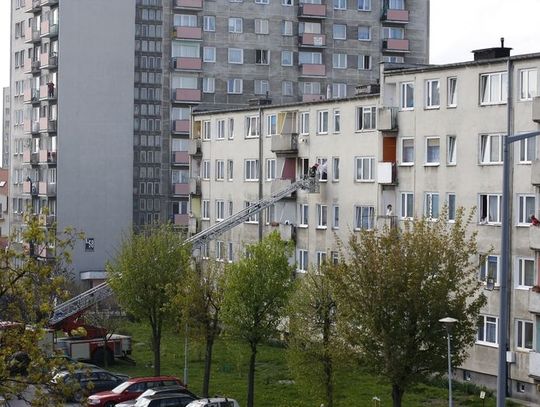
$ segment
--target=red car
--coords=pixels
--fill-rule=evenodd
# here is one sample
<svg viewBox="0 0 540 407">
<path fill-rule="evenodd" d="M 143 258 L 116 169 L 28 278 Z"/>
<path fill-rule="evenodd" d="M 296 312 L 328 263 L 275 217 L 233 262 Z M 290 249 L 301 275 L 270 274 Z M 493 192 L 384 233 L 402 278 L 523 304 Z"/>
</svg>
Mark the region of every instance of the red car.
<svg viewBox="0 0 540 407">
<path fill-rule="evenodd" d="M 110 391 L 104 391 L 91 395 L 88 399 L 88 405 L 92 406 L 107 407 L 111 407 L 120 402 L 136 399 L 141 394 L 148 389 L 163 386 L 180 385 L 184 385 L 178 378 L 170 376 L 159 376 L 157 377 L 146 377 L 134 378 L 127 380 Z"/>
</svg>

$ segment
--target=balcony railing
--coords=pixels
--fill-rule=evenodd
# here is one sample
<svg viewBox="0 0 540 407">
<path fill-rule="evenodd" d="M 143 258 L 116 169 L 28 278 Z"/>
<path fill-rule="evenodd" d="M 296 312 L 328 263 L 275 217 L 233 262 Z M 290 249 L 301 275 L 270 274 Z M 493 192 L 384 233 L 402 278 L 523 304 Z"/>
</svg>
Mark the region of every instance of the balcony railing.
<svg viewBox="0 0 540 407">
<path fill-rule="evenodd" d="M 57 68 L 58 62 L 58 57 L 55 55 L 51 55 L 48 53 L 43 53 L 40 58 L 41 64 L 41 68 L 52 69 L 53 69 Z"/>
<path fill-rule="evenodd" d="M 200 27 L 195 27 L 179 26 L 181 27 L 176 27 L 176 38 L 181 39 L 194 39 L 198 40 L 202 39 L 202 28 Z"/>
<path fill-rule="evenodd" d="M 191 178 L 190 181 L 190 194 L 193 195 L 200 196 L 201 194 L 201 182 L 200 178 Z"/>
<path fill-rule="evenodd" d="M 41 0 L 27 0 L 28 7 L 25 10 L 25 12 L 30 13 L 34 13 L 39 11 L 40 9 L 41 11 Z"/>
<path fill-rule="evenodd" d="M 173 185 L 173 194 L 176 195 L 189 195 L 190 189 L 189 183 L 176 183 L 174 184 Z"/>
<path fill-rule="evenodd" d="M 25 43 L 36 43 L 41 41 L 40 30 L 35 27 L 26 27 L 25 32 Z"/>
<path fill-rule="evenodd" d="M 181 226 L 188 226 L 189 222 L 189 215 L 187 214 L 175 214 L 174 217 L 174 225 Z"/>
<path fill-rule="evenodd" d="M 324 64 L 302 64 L 301 67 L 301 75 L 306 76 L 325 76 L 326 74 L 326 68 Z"/>
<path fill-rule="evenodd" d="M 56 216 L 54 215 L 50 215 L 40 214 L 38 219 L 39 221 L 39 225 L 43 227 L 49 227 L 53 225 L 56 221 Z"/>
<path fill-rule="evenodd" d="M 383 12 L 381 19 L 383 21 L 395 23 L 408 23 L 409 21 L 409 10 L 388 9 Z"/>
<path fill-rule="evenodd" d="M 326 18 L 326 4 L 312 4 L 304 3 L 299 6 L 298 13 L 298 17 L 315 18 Z"/>
<path fill-rule="evenodd" d="M 39 123 L 39 131 L 42 132 L 56 132 L 57 128 L 56 124 L 56 120 L 52 120 L 45 117 L 46 118 L 40 118 Z"/>
<path fill-rule="evenodd" d="M 271 151 L 277 154 L 296 154 L 298 151 L 298 134 L 295 133 L 291 134 L 279 134 L 271 136 Z"/>
<path fill-rule="evenodd" d="M 29 120 L 28 119 L 24 121 L 23 129 L 25 133 L 30 133 L 34 134 L 38 133 L 40 129 L 40 125 L 39 121 L 35 120 L 37 121 Z"/>
<path fill-rule="evenodd" d="M 189 133 L 190 131 L 190 120 L 188 119 L 184 119 L 182 120 L 174 120 L 173 125 L 173 132 L 178 133 Z"/>
<path fill-rule="evenodd" d="M 57 153 L 56 151 L 46 150 L 40 150 L 39 153 L 39 163 L 46 164 L 55 164 L 57 160 Z"/>
<path fill-rule="evenodd" d="M 38 186 L 37 184 L 30 181 L 23 181 L 23 193 L 26 194 L 30 194 L 34 196 L 38 195 Z"/>
<path fill-rule="evenodd" d="M 43 182 L 39 182 L 39 195 L 51 196 L 55 196 L 56 194 L 56 184 L 54 183 Z"/>
<path fill-rule="evenodd" d="M 301 46 L 324 47 L 326 44 L 326 36 L 323 34 L 319 34 L 305 33 L 299 37 L 299 42 Z"/>
<path fill-rule="evenodd" d="M 395 131 L 398 129 L 397 124 L 397 108 L 391 107 L 382 107 L 378 109 L 377 129 L 381 131 Z"/>
<path fill-rule="evenodd" d="M 377 227 L 378 229 L 382 229 L 386 227 L 389 228 L 393 228 L 397 227 L 398 223 L 398 221 L 397 216 L 393 215 L 389 215 L 391 216 L 377 216 Z"/>
<path fill-rule="evenodd" d="M 25 73 L 30 74 L 36 74 L 40 72 L 40 61 L 36 59 L 27 58 L 25 61 L 24 70 Z"/>
<path fill-rule="evenodd" d="M 529 245 L 532 250 L 540 250 L 540 226 L 535 226 L 531 225 L 529 228 Z"/>
<path fill-rule="evenodd" d="M 58 35 L 58 24 L 53 24 L 48 20 L 43 20 L 41 23 L 41 32 L 40 36 L 43 37 L 54 37 Z"/>
<path fill-rule="evenodd" d="M 24 90 L 24 103 L 38 103 L 39 101 L 39 90 L 37 89 L 30 89 L 28 88 Z"/>
<path fill-rule="evenodd" d="M 182 70 L 188 70 L 197 71 L 202 69 L 202 59 L 200 58 L 186 57 L 177 57 L 179 58 L 175 58 L 174 67 L 175 69 Z"/>
<path fill-rule="evenodd" d="M 383 51 L 405 52 L 409 52 L 409 40 L 405 39 L 384 39 L 382 45 Z"/>
<path fill-rule="evenodd" d="M 200 139 L 191 139 L 190 142 L 189 150 L 189 154 L 193 156 L 201 156 L 202 154 L 202 143 Z"/>
<path fill-rule="evenodd" d="M 36 152 L 32 152 L 28 149 L 25 149 L 23 152 L 23 163 L 29 163 L 34 165 L 39 163 L 38 162 L 39 154 Z"/>
<path fill-rule="evenodd" d="M 201 100 L 201 90 L 197 89 L 176 89 L 174 93 L 174 101 L 177 102 L 200 102 Z"/>
<path fill-rule="evenodd" d="M 203 5 L 203 1 L 201 0 L 175 0 L 174 5 L 175 8 L 192 9 L 202 9 Z"/>
<path fill-rule="evenodd" d="M 189 164 L 189 153 L 186 151 L 173 151 L 172 154 L 172 163 L 175 164 L 185 165 Z"/>
<path fill-rule="evenodd" d="M 59 0 L 41 0 L 41 5 L 44 6 L 53 6 L 58 4 Z"/>
<path fill-rule="evenodd" d="M 540 377 L 540 353 L 538 352 L 531 352 L 533 351 L 529 352 L 529 376 L 531 376 L 536 378 Z"/>
<path fill-rule="evenodd" d="M 391 185 L 395 185 L 397 182 L 397 167 L 395 162 L 379 162 L 377 169 L 377 180 L 379 184 Z"/>
</svg>

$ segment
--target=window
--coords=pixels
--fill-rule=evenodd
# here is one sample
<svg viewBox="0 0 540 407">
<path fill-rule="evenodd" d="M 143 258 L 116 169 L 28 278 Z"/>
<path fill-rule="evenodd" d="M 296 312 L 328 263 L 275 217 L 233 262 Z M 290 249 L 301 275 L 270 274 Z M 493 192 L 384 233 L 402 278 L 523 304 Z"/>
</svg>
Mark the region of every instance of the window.
<svg viewBox="0 0 540 407">
<path fill-rule="evenodd" d="M 374 157 L 356 157 L 355 160 L 356 166 L 356 170 L 355 181 L 374 181 L 373 167 L 374 165 Z"/>
<path fill-rule="evenodd" d="M 536 96 L 537 90 L 537 69 L 524 69 L 520 71 L 520 100 L 532 100 L 533 97 Z"/>
<path fill-rule="evenodd" d="M 336 10 L 346 10 L 347 8 L 347 0 L 333 0 L 333 8 Z"/>
<path fill-rule="evenodd" d="M 447 206 L 448 214 L 448 221 L 450 222 L 454 222 L 456 218 L 456 197 L 455 193 L 448 193 L 447 196 L 447 202 L 448 208 Z"/>
<path fill-rule="evenodd" d="M 371 107 L 356 107 L 356 131 L 367 130 L 372 130 L 376 129 L 376 107 L 375 106 Z"/>
<path fill-rule="evenodd" d="M 337 53 L 333 54 L 333 68 L 338 69 L 346 69 L 347 67 L 347 54 L 344 54 Z"/>
<path fill-rule="evenodd" d="M 308 270 L 308 251 L 303 249 L 299 249 L 298 252 L 298 264 L 297 271 L 300 272 L 307 272 Z"/>
<path fill-rule="evenodd" d="M 375 215 L 375 208 L 372 206 L 355 206 L 355 230 L 362 230 L 360 229 L 368 230 L 374 228 Z"/>
<path fill-rule="evenodd" d="M 339 133 L 340 131 L 340 119 L 341 115 L 340 114 L 340 110 L 336 109 L 333 113 L 334 120 L 333 123 L 333 129 L 334 133 Z"/>
<path fill-rule="evenodd" d="M 501 164 L 503 159 L 502 155 L 503 153 L 503 134 L 491 134 L 489 135 L 480 135 L 480 160 L 481 164 Z"/>
<path fill-rule="evenodd" d="M 216 180 L 220 180 L 220 181 L 224 180 L 225 174 L 225 165 L 224 160 L 216 160 L 216 175 L 215 173 Z"/>
<path fill-rule="evenodd" d="M 222 200 L 216 200 L 216 221 L 220 221 L 224 219 L 225 217 L 225 202 Z"/>
<path fill-rule="evenodd" d="M 281 4 L 284 6 L 294 6 L 294 0 L 282 0 Z"/>
<path fill-rule="evenodd" d="M 494 285 L 499 285 L 499 256 L 495 255 L 489 255 L 483 257 L 480 265 L 479 280 L 485 282 L 492 281 Z"/>
<path fill-rule="evenodd" d="M 517 274 L 516 278 L 517 288 L 522 289 L 528 289 L 536 284 L 535 265 L 534 259 L 530 258 L 517 258 Z"/>
<path fill-rule="evenodd" d="M 258 181 L 259 177 L 258 170 L 259 164 L 258 160 L 253 159 L 249 160 L 245 160 L 245 181 Z"/>
<path fill-rule="evenodd" d="M 258 49 L 256 50 L 255 51 L 255 63 L 259 65 L 268 65 L 270 60 L 270 52 L 267 50 L 262 50 Z"/>
<path fill-rule="evenodd" d="M 317 269 L 320 269 L 322 266 L 326 261 L 327 254 L 323 251 L 318 251 L 316 252 L 317 260 Z"/>
<path fill-rule="evenodd" d="M 274 159 L 267 159 L 266 162 L 266 180 L 269 181 L 274 180 L 276 177 L 276 160 Z"/>
<path fill-rule="evenodd" d="M 258 224 L 259 220 L 259 214 L 258 212 L 256 213 L 252 213 L 248 218 L 246 221 L 246 223 L 254 223 Z M 244 204 L 244 208 L 246 208 L 250 207 L 253 203 L 254 202 L 245 201 Z"/>
<path fill-rule="evenodd" d="M 300 204 L 299 207 L 299 227 L 307 227 L 308 225 L 308 220 L 309 210 L 308 212 L 309 207 L 308 204 Z"/>
<path fill-rule="evenodd" d="M 433 137 L 434 138 L 428 137 L 426 140 L 426 159 L 425 161 L 426 165 L 439 165 L 440 159 L 440 139 Z"/>
<path fill-rule="evenodd" d="M 270 91 L 269 82 L 268 80 L 254 80 L 254 94 L 259 95 L 265 95 Z"/>
<path fill-rule="evenodd" d="M 328 124 L 329 116 L 328 118 L 329 112 L 327 111 L 318 111 L 317 132 L 319 134 L 327 134 L 328 132 Z"/>
<path fill-rule="evenodd" d="M 372 66 L 372 61 L 371 56 L 367 55 L 358 55 L 358 69 L 361 70 L 371 70 Z"/>
<path fill-rule="evenodd" d="M 300 84 L 302 87 L 302 93 L 305 95 L 320 95 L 321 91 L 321 87 L 319 82 L 304 82 Z"/>
<path fill-rule="evenodd" d="M 216 241 L 216 260 L 221 261 L 225 260 L 224 259 L 225 253 L 225 245 L 223 241 Z"/>
<path fill-rule="evenodd" d="M 317 228 L 326 229 L 327 227 L 327 209 L 328 209 L 327 205 L 325 205 L 317 204 Z"/>
<path fill-rule="evenodd" d="M 254 137 L 258 137 L 259 135 L 259 117 L 257 116 L 250 116 L 246 117 L 246 138 Z"/>
<path fill-rule="evenodd" d="M 434 193 L 429 192 L 425 193 L 424 210 L 424 217 L 435 220 L 439 218 L 439 193 Z"/>
<path fill-rule="evenodd" d="M 371 28 L 368 26 L 358 26 L 358 40 L 365 41 L 370 41 L 371 39 Z"/>
<path fill-rule="evenodd" d="M 228 31 L 231 33 L 242 33 L 243 31 L 243 22 L 242 18 L 238 18 L 231 17 L 228 21 Z"/>
<path fill-rule="evenodd" d="M 293 88 L 293 82 L 291 81 L 282 81 L 282 92 L 283 96 L 292 96 L 294 95 Z"/>
<path fill-rule="evenodd" d="M 357 0 L 358 2 L 358 10 L 361 11 L 370 11 L 371 9 L 371 0 Z"/>
<path fill-rule="evenodd" d="M 400 215 L 401 219 L 412 219 L 414 214 L 414 197 L 413 193 L 409 192 L 402 192 L 401 195 L 401 210 Z"/>
<path fill-rule="evenodd" d="M 346 83 L 333 83 L 332 86 L 332 97 L 335 98 L 343 98 L 347 96 L 347 87 Z"/>
<path fill-rule="evenodd" d="M 205 180 L 209 180 L 210 178 L 210 160 L 203 160 L 202 165 L 202 178 Z"/>
<path fill-rule="evenodd" d="M 450 135 L 452 136 L 447 136 L 447 165 L 456 165 L 456 136 Z"/>
<path fill-rule="evenodd" d="M 403 110 L 410 110 L 414 109 L 414 83 L 412 82 L 400 83 L 401 94 L 400 99 L 400 108 Z"/>
<path fill-rule="evenodd" d="M 395 27 L 383 27 L 382 30 L 382 37 L 385 39 L 404 39 L 405 37 L 405 32 L 403 28 Z"/>
<path fill-rule="evenodd" d="M 312 52 L 302 51 L 300 52 L 299 53 L 299 64 L 322 64 L 322 53 L 320 52 Z"/>
<path fill-rule="evenodd" d="M 333 205 L 332 208 L 332 217 L 333 215 L 332 224 L 332 228 L 335 229 L 339 229 L 339 206 L 337 205 Z"/>
<path fill-rule="evenodd" d="M 319 164 L 319 181 L 324 182 L 326 182 L 328 178 L 328 167 L 327 158 L 324 158 L 320 157 L 316 159 L 317 164 Z"/>
<path fill-rule="evenodd" d="M 426 83 L 426 101 L 425 101 L 427 109 L 438 108 L 440 107 L 440 82 L 437 78 L 437 80 L 427 80 Z"/>
<path fill-rule="evenodd" d="M 299 23 L 299 34 L 309 33 L 312 34 L 321 34 L 321 30 L 322 28 L 321 23 L 317 22 L 308 22 L 302 21 L 300 22 Z"/>
<path fill-rule="evenodd" d="M 517 320 L 516 323 L 516 348 L 524 350 L 533 350 L 533 324 L 531 321 Z"/>
<path fill-rule="evenodd" d="M 228 51 L 228 62 L 231 64 L 243 64 L 243 49 L 235 48 L 229 48 Z"/>
<path fill-rule="evenodd" d="M 498 345 L 498 318 L 484 315 L 480 315 L 477 326 L 477 342 L 482 344 L 493 345 Z"/>
<path fill-rule="evenodd" d="M 228 202 L 229 216 L 232 216 L 234 211 L 233 210 L 233 201 L 230 201 Z"/>
<path fill-rule="evenodd" d="M 229 139 L 234 139 L 234 118 L 229 118 L 228 123 L 229 123 L 228 127 L 229 133 Z"/>
<path fill-rule="evenodd" d="M 448 94 L 448 99 L 447 101 L 448 107 L 456 107 L 457 105 L 457 78 L 455 77 L 449 77 L 448 80 L 447 90 Z"/>
<path fill-rule="evenodd" d="M 203 79 L 203 93 L 214 93 L 215 91 L 215 78 L 205 77 Z"/>
<path fill-rule="evenodd" d="M 208 200 L 202 200 L 202 211 L 201 218 L 205 220 L 209 220 L 210 218 L 210 213 L 209 209 L 210 205 L 210 201 Z"/>
<path fill-rule="evenodd" d="M 333 39 L 336 40 L 346 40 L 347 36 L 346 35 L 346 25 L 342 24 L 334 24 L 333 27 Z"/>
<path fill-rule="evenodd" d="M 203 30 L 209 32 L 213 32 L 215 31 L 216 23 L 215 16 L 204 16 L 203 19 Z"/>
<path fill-rule="evenodd" d="M 404 6 L 405 0 L 389 0 L 388 7 L 390 9 L 394 9 L 403 10 L 404 8 Z"/>
<path fill-rule="evenodd" d="M 203 47 L 203 62 L 216 62 L 216 48 L 214 47 Z"/>
<path fill-rule="evenodd" d="M 333 157 L 332 162 L 332 181 L 336 181 L 335 182 L 339 181 L 340 174 L 339 171 L 340 158 L 338 157 Z"/>
<path fill-rule="evenodd" d="M 402 56 L 384 55 L 383 54 L 382 60 L 383 58 L 383 62 L 385 62 L 395 64 L 400 64 L 404 63 L 404 57 Z"/>
<path fill-rule="evenodd" d="M 520 152 L 519 153 L 519 162 L 523 164 L 529 164 L 536 159 L 536 137 L 532 137 L 524 140 L 520 140 L 519 145 Z"/>
<path fill-rule="evenodd" d="M 292 21 L 284 20 L 282 22 L 282 28 L 281 32 L 283 36 L 292 36 L 293 34 L 293 25 Z"/>
<path fill-rule="evenodd" d="M 269 34 L 269 21 L 266 19 L 255 19 L 255 33 L 258 34 Z"/>
<path fill-rule="evenodd" d="M 216 123 L 216 131 L 217 129 L 216 139 L 219 140 L 225 139 L 225 119 L 218 119 Z"/>
<path fill-rule="evenodd" d="M 412 138 L 405 138 L 401 139 L 401 164 L 404 165 L 413 165 L 414 163 L 414 139 Z"/>
<path fill-rule="evenodd" d="M 266 218 L 265 220 L 266 224 L 271 224 L 276 222 L 276 208 L 274 203 L 267 208 L 265 212 Z"/>
<path fill-rule="evenodd" d="M 229 79 L 227 83 L 227 93 L 230 94 L 242 94 L 243 90 L 243 83 L 242 79 L 236 78 L 232 79 Z"/>
<path fill-rule="evenodd" d="M 292 66 L 293 64 L 293 52 L 291 51 L 285 50 L 281 52 L 281 65 L 284 66 Z"/>
<path fill-rule="evenodd" d="M 529 226 L 531 222 L 531 216 L 536 213 L 535 206 L 535 195 L 518 195 L 518 225 L 522 225 Z"/>
<path fill-rule="evenodd" d="M 277 115 L 275 114 L 271 114 L 267 116 L 267 130 L 266 134 L 267 136 L 271 136 L 277 134 Z"/>
<path fill-rule="evenodd" d="M 480 101 L 482 105 L 497 104 L 506 103 L 507 95 L 507 72 L 497 72 L 499 73 L 483 74 L 480 77 Z"/>
<path fill-rule="evenodd" d="M 228 159 L 227 162 L 227 177 L 228 181 L 232 181 L 233 180 L 234 172 L 234 162 L 232 159 Z"/>
<path fill-rule="evenodd" d="M 301 112 L 300 115 L 300 134 L 307 135 L 309 134 L 309 112 Z"/>
<path fill-rule="evenodd" d="M 174 24 L 175 26 L 188 27 L 196 27 L 197 25 L 197 17 L 198 16 L 194 15 L 182 14 L 184 15 L 174 15 Z"/>
<path fill-rule="evenodd" d="M 480 202 L 479 206 L 480 208 L 479 215 L 481 224 L 500 224 L 501 220 L 501 204 L 502 194 L 479 194 Z"/>
</svg>

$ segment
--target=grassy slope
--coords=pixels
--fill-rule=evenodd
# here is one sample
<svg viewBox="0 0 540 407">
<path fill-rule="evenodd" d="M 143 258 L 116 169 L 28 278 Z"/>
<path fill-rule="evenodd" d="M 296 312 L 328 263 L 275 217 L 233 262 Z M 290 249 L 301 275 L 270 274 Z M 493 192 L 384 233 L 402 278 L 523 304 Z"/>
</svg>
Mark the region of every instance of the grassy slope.
<svg viewBox="0 0 540 407">
<path fill-rule="evenodd" d="M 287 381 L 291 379 L 285 359 L 285 351 L 281 348 L 262 345 L 258 354 L 256 375 L 255 400 L 257 407 L 309 407 L 320 406 L 322 401 L 308 395 L 294 384 L 280 381 Z M 242 407 L 246 405 L 247 371 L 249 352 L 247 347 L 231 340 L 220 339 L 215 345 L 211 381 L 211 395 L 225 395 L 238 400 Z M 381 406 L 392 406 L 390 386 L 385 380 L 365 373 L 360 369 L 348 369 L 337 373 L 335 407 L 371 406 L 373 396 L 381 398 Z M 110 369 L 133 376 L 146 376 L 152 374 L 152 356 L 150 344 L 150 331 L 141 324 L 127 324 L 124 330 L 133 336 L 133 357 L 137 363 L 136 367 L 120 361 Z M 183 377 L 184 352 L 184 343 L 182 335 L 166 332 L 162 344 L 162 373 Z M 418 385 L 404 397 L 404 406 L 447 406 L 447 388 L 423 385 Z M 202 386 L 204 352 L 202 347 L 192 342 L 189 351 L 189 386 L 194 392 L 200 393 Z M 477 395 L 466 395 L 462 392 L 455 391 L 455 406 L 484 406 Z M 494 398 L 488 398 L 485 403 L 486 407 L 495 406 Z"/>
</svg>

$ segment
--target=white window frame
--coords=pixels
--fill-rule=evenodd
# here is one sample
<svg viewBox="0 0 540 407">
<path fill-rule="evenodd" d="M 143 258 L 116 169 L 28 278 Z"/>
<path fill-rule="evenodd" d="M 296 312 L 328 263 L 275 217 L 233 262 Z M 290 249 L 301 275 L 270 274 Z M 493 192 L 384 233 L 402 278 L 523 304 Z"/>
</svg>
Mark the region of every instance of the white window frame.
<svg viewBox="0 0 540 407">
<path fill-rule="evenodd" d="M 210 180 L 210 160 L 203 160 L 202 162 L 201 169 L 202 172 L 201 176 L 203 180 Z"/>
<path fill-rule="evenodd" d="M 275 114 L 269 114 L 267 117 L 267 122 L 266 135 L 268 136 L 272 136 L 277 134 L 277 115 Z"/>
<path fill-rule="evenodd" d="M 531 221 L 530 219 L 531 215 L 536 215 L 536 196 L 529 194 L 518 194 L 517 199 L 516 218 L 517 216 L 517 226 L 527 226 L 527 227 L 531 225 Z M 532 199 L 532 208 L 526 208 Z"/>
<path fill-rule="evenodd" d="M 336 10 L 346 10 L 347 8 L 347 0 L 333 0 L 333 9 Z"/>
<path fill-rule="evenodd" d="M 335 182 L 339 182 L 340 178 L 340 157 L 332 157 L 332 181 Z"/>
<path fill-rule="evenodd" d="M 334 41 L 335 40 L 346 40 L 347 38 L 347 26 L 344 24 L 333 24 L 332 33 Z M 343 32 L 342 30 L 341 32 L 342 28 L 343 26 Z"/>
<path fill-rule="evenodd" d="M 507 97 L 507 71 L 499 72 L 481 74 L 480 77 L 479 97 L 481 105 L 486 105 L 505 104 Z M 497 83 L 493 84 L 494 80 Z"/>
<path fill-rule="evenodd" d="M 536 137 L 521 140 L 518 144 L 519 152 L 519 164 L 531 164 L 536 158 L 536 143 L 537 145 Z"/>
<path fill-rule="evenodd" d="M 308 251 L 304 249 L 298 249 L 297 253 L 298 257 L 297 268 L 297 272 L 302 273 L 306 273 L 308 270 L 309 263 L 308 258 Z"/>
<path fill-rule="evenodd" d="M 457 77 L 449 77 L 447 80 L 447 107 L 452 108 L 458 107 L 457 106 Z"/>
<path fill-rule="evenodd" d="M 440 165 L 440 154 L 441 152 L 440 137 L 425 137 L 425 166 L 436 166 Z M 431 148 L 435 152 L 437 148 L 438 153 L 437 156 L 430 157 L 430 153 L 429 152 Z M 437 141 L 439 145 L 432 144 L 430 147 L 430 142 L 434 142 Z"/>
<path fill-rule="evenodd" d="M 425 105 L 426 109 L 436 109 L 440 108 L 440 98 L 441 94 L 440 89 L 440 79 L 431 79 L 425 81 Z"/>
<path fill-rule="evenodd" d="M 502 194 L 496 194 L 492 193 L 490 194 L 479 194 L 479 203 L 478 207 L 480 208 L 479 213 L 479 224 L 497 225 L 501 225 L 502 199 Z M 495 219 L 490 219 L 490 210 L 494 204 L 495 206 Z M 486 206 L 485 211 L 486 215 L 484 219 L 482 216 L 484 206 L 482 202 L 484 199 L 485 196 Z"/>
<path fill-rule="evenodd" d="M 244 162 L 244 181 L 249 182 L 254 182 L 259 180 L 259 176 L 258 172 L 259 170 L 259 166 L 258 159 L 245 159 Z"/>
<path fill-rule="evenodd" d="M 430 220 L 438 220 L 440 213 L 440 194 L 437 192 L 426 192 L 424 195 L 424 217 Z"/>
<path fill-rule="evenodd" d="M 457 139 L 455 135 L 448 135 L 447 138 L 447 165 L 450 166 L 455 166 L 457 163 Z"/>
<path fill-rule="evenodd" d="M 516 275 L 515 279 L 516 289 L 524 290 L 528 290 L 537 284 L 537 279 L 535 259 L 532 256 L 531 258 L 525 257 L 517 257 L 515 263 L 515 271 Z M 531 284 L 526 284 L 527 276 L 527 269 L 526 265 L 532 263 L 532 280 Z"/>
<path fill-rule="evenodd" d="M 328 134 L 329 124 L 329 111 L 327 110 L 319 110 L 321 111 L 317 111 L 317 134 Z"/>
<path fill-rule="evenodd" d="M 341 53 L 334 53 L 332 57 L 333 64 L 333 68 L 336 69 L 346 69 L 347 67 L 347 54 Z"/>
<path fill-rule="evenodd" d="M 265 35 L 269 34 L 269 20 L 267 19 L 255 19 L 255 34 L 261 35 Z M 266 3 L 258 3 L 261 4 L 268 4 L 268 0 L 256 0 L 256 2 L 259 1 L 266 1 Z"/>
<path fill-rule="evenodd" d="M 299 204 L 299 222 L 298 227 L 303 228 L 307 228 L 309 224 L 309 205 L 307 204 Z"/>
<path fill-rule="evenodd" d="M 374 182 L 375 178 L 374 169 L 374 157 L 370 157 L 366 156 L 367 157 L 355 157 L 355 173 L 354 178 L 356 182 Z M 367 174 L 365 168 L 367 165 Z"/>
<path fill-rule="evenodd" d="M 357 0 L 357 10 L 360 11 L 371 11 L 371 0 Z"/>
<path fill-rule="evenodd" d="M 530 101 L 536 96 L 537 92 L 537 81 L 538 83 L 537 74 L 537 68 L 526 68 L 519 71 L 520 84 L 519 97 L 521 101 Z"/>
<path fill-rule="evenodd" d="M 234 162 L 232 159 L 228 159 L 227 162 L 227 180 L 229 181 L 233 181 L 234 173 Z"/>
<path fill-rule="evenodd" d="M 327 255 L 326 251 L 316 251 L 317 270 L 319 270 L 326 261 L 327 257 Z"/>
<path fill-rule="evenodd" d="M 226 128 L 225 127 L 225 119 L 218 119 L 216 122 L 216 140 L 223 140 L 226 138 L 225 133 Z"/>
<path fill-rule="evenodd" d="M 215 78 L 211 77 L 204 77 L 203 80 L 203 93 L 209 93 L 207 94 L 215 93 Z"/>
<path fill-rule="evenodd" d="M 232 79 L 228 79 L 227 86 L 227 93 L 230 94 L 242 94 L 243 92 L 243 80 L 239 78 L 230 78 Z"/>
<path fill-rule="evenodd" d="M 301 112 L 299 116 L 300 118 L 300 134 L 303 135 L 309 135 L 309 120 L 310 116 L 309 112 Z"/>
<path fill-rule="evenodd" d="M 228 32 L 231 33 L 242 33 L 243 31 L 243 19 L 239 17 L 229 17 L 228 20 Z"/>
<path fill-rule="evenodd" d="M 400 84 L 400 109 L 404 111 L 414 110 L 414 82 L 404 82 Z"/>
<path fill-rule="evenodd" d="M 211 140 L 211 121 L 209 120 L 206 120 L 202 121 L 202 139 L 207 141 L 210 140 Z"/>
<path fill-rule="evenodd" d="M 375 207 L 370 205 L 354 205 L 354 231 L 365 230 L 371 230 L 375 228 Z M 363 219 L 367 219 L 367 225 L 364 225 Z"/>
<path fill-rule="evenodd" d="M 400 203 L 401 201 L 400 210 L 400 219 L 404 220 L 413 219 L 414 215 L 414 194 L 411 192 L 400 192 Z"/>
<path fill-rule="evenodd" d="M 496 164 L 498 165 L 503 163 L 503 152 L 504 134 L 480 134 L 479 156 L 479 160 L 480 164 L 485 165 Z M 492 154 L 492 146 L 495 142 L 497 146 L 497 151 L 493 157 Z"/>
<path fill-rule="evenodd" d="M 225 177 L 225 161 L 221 159 L 217 159 L 215 163 L 216 167 L 215 176 L 216 181 L 224 181 Z"/>
<path fill-rule="evenodd" d="M 289 20 L 283 20 L 282 22 L 282 26 L 281 30 L 282 36 L 292 36 L 293 34 L 293 22 Z"/>
<path fill-rule="evenodd" d="M 332 229 L 336 230 L 339 229 L 340 225 L 340 209 L 339 205 L 333 205 L 332 208 Z"/>
<path fill-rule="evenodd" d="M 204 220 L 210 220 L 210 201 L 206 199 L 204 199 L 203 201 L 202 199 L 201 210 L 201 219 Z"/>
<path fill-rule="evenodd" d="M 327 229 L 328 225 L 328 205 L 318 204 L 316 205 L 317 211 L 317 229 Z"/>
<path fill-rule="evenodd" d="M 480 265 L 479 272 L 479 280 L 485 284 L 487 284 L 487 280 L 490 278 L 493 278 L 494 286 L 499 287 L 500 285 L 500 273 L 501 265 L 500 256 L 491 254 L 490 255 L 486 255 Z M 495 261 L 495 271 L 493 275 L 490 269 L 490 265 Z"/>
<path fill-rule="evenodd" d="M 294 56 L 294 52 L 290 50 L 282 50 L 281 53 L 281 65 L 284 66 L 293 66 Z M 287 55 L 287 59 L 286 57 Z"/>
<path fill-rule="evenodd" d="M 243 64 L 244 62 L 244 57 L 243 52 L 244 50 L 240 48 L 228 48 L 228 63 L 231 64 Z M 237 56 L 238 58 L 235 57 Z"/>
<path fill-rule="evenodd" d="M 415 157 L 415 138 L 405 137 L 400 140 L 400 155 L 401 155 L 400 159 L 401 159 L 400 165 L 405 166 L 410 166 L 414 165 Z M 404 155 L 405 148 L 404 146 L 405 142 L 410 143 L 408 142 L 412 142 L 412 146 L 406 148 L 410 148 L 412 152 L 412 156 L 410 160 L 405 161 L 405 153 Z"/>
<path fill-rule="evenodd" d="M 259 137 L 259 116 L 247 116 L 246 119 L 246 133 L 245 138 L 255 138 Z"/>
<path fill-rule="evenodd" d="M 211 63 L 215 63 L 216 61 L 216 48 L 214 47 L 205 46 L 204 48 L 203 46 L 203 62 Z"/>
<path fill-rule="evenodd" d="M 357 40 L 360 41 L 371 41 L 372 36 L 371 33 L 371 27 L 369 26 L 359 25 L 357 29 Z M 367 33 L 367 37 L 363 38 L 360 38 L 360 35 L 361 31 Z M 363 31 L 366 30 L 368 31 Z"/>
<path fill-rule="evenodd" d="M 266 159 L 266 181 L 272 181 L 276 179 L 276 159 L 272 158 L 268 158 L 270 159 Z"/>
<path fill-rule="evenodd" d="M 223 220 L 224 218 L 225 220 L 225 201 L 223 200 L 217 200 L 215 201 L 216 207 L 216 221 L 218 222 Z"/>
<path fill-rule="evenodd" d="M 476 344 L 484 345 L 494 347 L 498 347 L 499 333 L 498 324 L 499 326 L 499 318 L 495 316 L 485 315 L 480 315 L 479 318 L 477 328 L 482 330 L 482 332 L 477 331 L 476 340 Z M 488 341 L 487 334 L 488 323 L 492 327 L 492 331 L 495 335 L 494 341 Z"/>
<path fill-rule="evenodd" d="M 533 351 L 534 347 L 534 324 L 532 321 L 517 319 L 516 322 L 516 332 L 515 341 L 517 350 L 526 352 Z M 530 337 L 526 337 L 528 332 L 530 333 Z"/>
<path fill-rule="evenodd" d="M 452 192 L 448 192 L 450 193 L 447 193 L 447 208 L 448 214 L 447 212 L 448 222 L 451 222 L 449 223 L 455 222 L 457 209 L 456 202 L 456 194 Z"/>
<path fill-rule="evenodd" d="M 371 70 L 372 68 L 372 55 L 361 54 L 357 56 L 359 57 L 357 62 L 358 66 L 358 70 Z"/>
<path fill-rule="evenodd" d="M 258 65 L 269 65 L 270 63 L 270 50 L 264 49 L 256 49 L 255 52 L 255 64 Z"/>
<path fill-rule="evenodd" d="M 376 106 L 360 106 L 356 108 L 356 131 L 376 130 L 377 126 L 377 110 Z"/>
<path fill-rule="evenodd" d="M 215 32 L 216 24 L 216 17 L 214 16 L 203 16 L 203 31 L 208 32 Z"/>
</svg>

